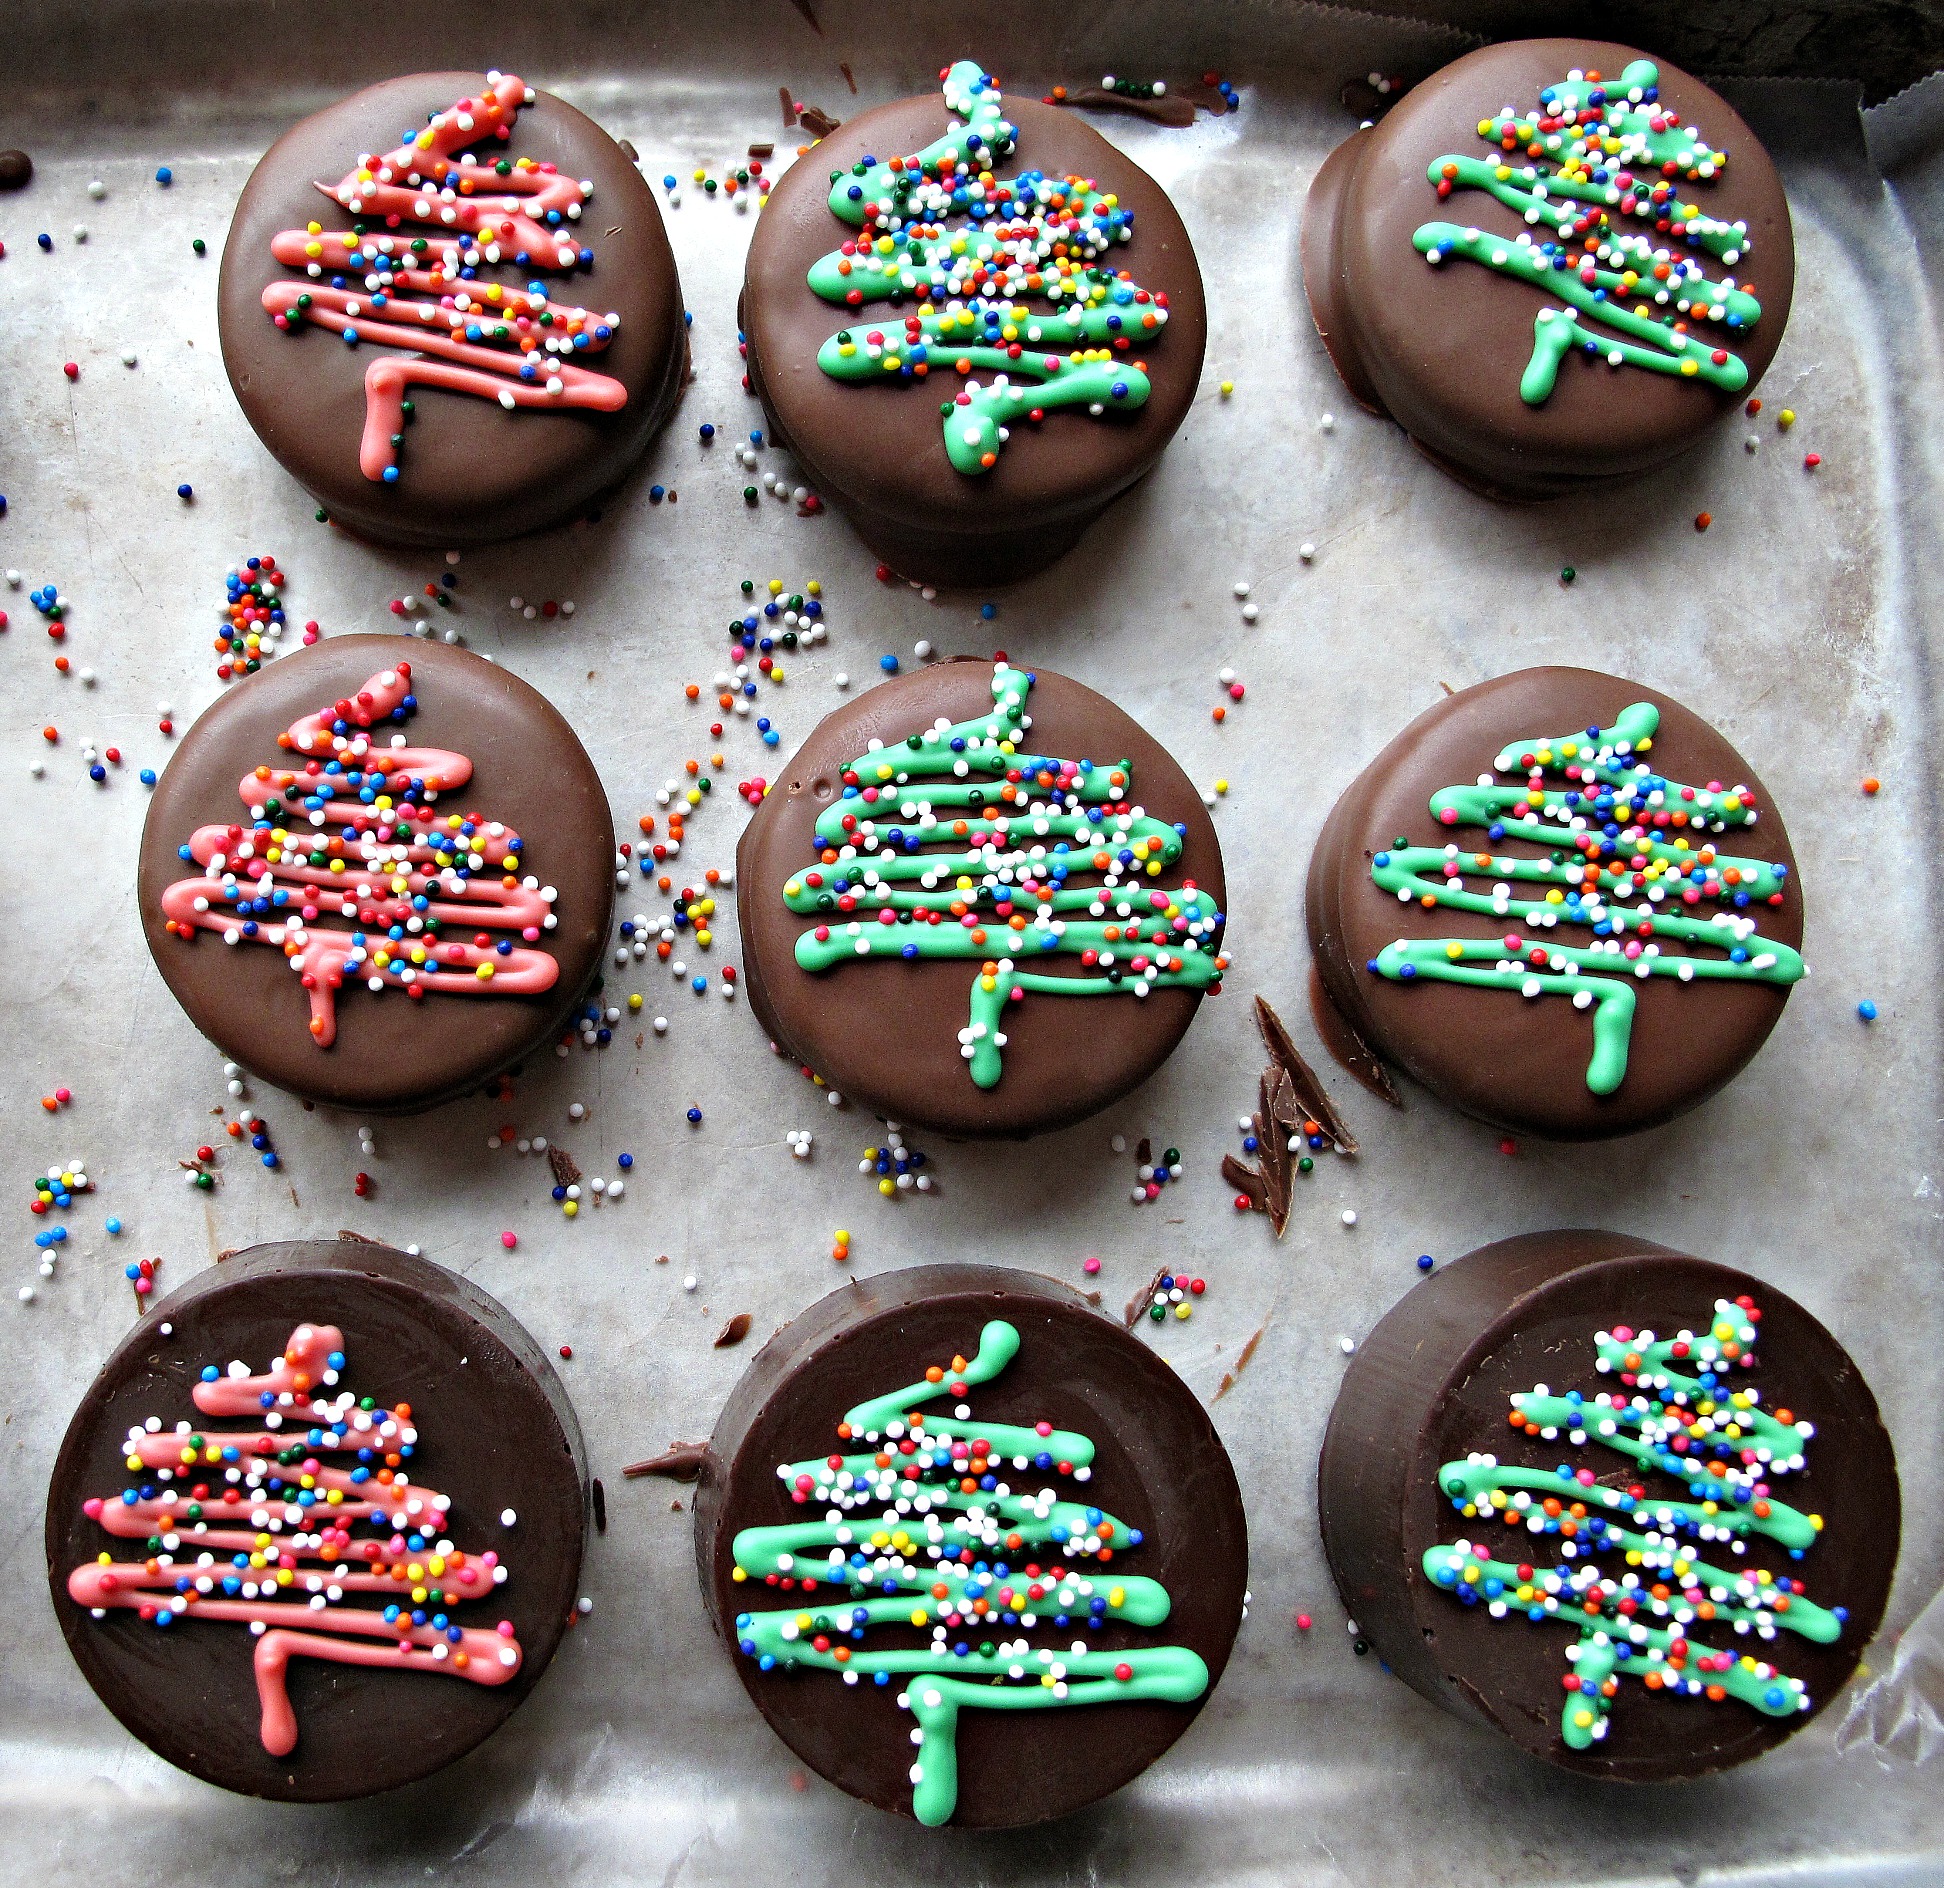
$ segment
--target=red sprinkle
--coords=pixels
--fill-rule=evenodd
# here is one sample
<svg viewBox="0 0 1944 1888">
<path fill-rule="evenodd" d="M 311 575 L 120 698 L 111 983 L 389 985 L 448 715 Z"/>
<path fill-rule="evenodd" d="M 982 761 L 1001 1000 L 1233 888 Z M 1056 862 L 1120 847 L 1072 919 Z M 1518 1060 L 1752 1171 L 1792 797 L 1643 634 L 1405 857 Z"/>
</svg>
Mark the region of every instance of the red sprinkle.
<svg viewBox="0 0 1944 1888">
<path fill-rule="evenodd" d="M 79 368 L 77 363 L 70 361 L 64 363 L 62 370 L 64 374 L 71 382 L 78 378 Z"/>
</svg>

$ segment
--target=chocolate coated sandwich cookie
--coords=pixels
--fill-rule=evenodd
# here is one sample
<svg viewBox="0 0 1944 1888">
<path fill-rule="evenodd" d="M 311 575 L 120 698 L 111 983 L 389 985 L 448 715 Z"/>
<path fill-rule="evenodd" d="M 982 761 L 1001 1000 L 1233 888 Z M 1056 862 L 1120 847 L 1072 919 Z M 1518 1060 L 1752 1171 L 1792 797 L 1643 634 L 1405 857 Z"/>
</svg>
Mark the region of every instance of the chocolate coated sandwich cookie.
<svg viewBox="0 0 1944 1888">
<path fill-rule="evenodd" d="M 373 1243 L 340 1241 L 262 1245 L 220 1262 L 157 1304 L 111 1355 L 71 1421 L 52 1476 L 46 1519 L 47 1571 L 55 1612 L 81 1672 L 125 1728 L 160 1756 L 212 1784 L 258 1797 L 309 1802 L 368 1796 L 432 1774 L 489 1737 L 535 1686 L 560 1642 L 577 1597 L 586 1508 L 581 1434 L 563 1388 L 538 1345 L 494 1299 L 441 1267 Z"/>
<path fill-rule="evenodd" d="M 219 288 L 220 340 L 232 387 L 261 441 L 336 522 L 380 542 L 441 547 L 491 542 L 567 520 L 624 474 L 671 415 L 687 368 L 686 325 L 673 257 L 653 194 L 619 145 L 582 113 L 509 73 L 418 73 L 372 86 L 297 124 L 265 154 L 242 193 L 225 247 Z"/>
<path fill-rule="evenodd" d="M 1900 1492 L 1894 1453 L 1869 1388 L 1836 1339 L 1794 1300 L 1742 1272 L 1609 1231 L 1558 1231 L 1509 1239 L 1468 1254 L 1419 1284 L 1380 1321 L 1348 1366 L 1323 1444 L 1317 1496 L 1326 1552 L 1344 1603 L 1378 1657 L 1421 1694 L 1559 1767 L 1595 1777 L 1645 1783 L 1693 1777 L 1743 1762 L 1779 1744 L 1842 1691 L 1880 1624 L 1900 1543 Z"/>
<path fill-rule="evenodd" d="M 364 1111 L 409 1112 L 469 1091 L 554 1037 L 596 975 L 613 916 L 615 842 L 604 790 L 572 729 L 540 694 L 499 666 L 457 647 L 396 637 L 346 635 L 281 658 L 220 697 L 186 734 L 149 803 L 137 894 L 154 962 L 194 1024 L 235 1062 L 298 1095 Z"/>
<path fill-rule="evenodd" d="M 1730 743 L 1690 711 L 1655 689 L 1586 670 L 1552 667 L 1518 671 L 1442 699 L 1404 730 L 1345 791 L 1322 830 L 1307 878 L 1307 918 L 1320 996 L 1366 1047 L 1466 1112 L 1513 1131 L 1572 1141 L 1622 1134 L 1660 1123 L 1710 1096 L 1756 1055 L 1802 975 L 1803 901 L 1786 832 L 1764 788 Z"/>
<path fill-rule="evenodd" d="M 1247 1581 L 1246 1527 L 1234 1470 L 1201 1403 L 1154 1353 L 1063 1285 L 1004 1267 L 944 1266 L 911 1269 L 839 1289 L 785 1327 L 759 1354 L 730 1398 L 704 1456 L 694 1509 L 698 1566 L 705 1599 L 751 1698 L 786 1744 L 824 1777 L 867 1803 L 930 1824 L 1011 1829 L 1072 1812 L 1126 1784 L 1174 1745 L 1219 1681 L 1242 1617 Z"/>
<path fill-rule="evenodd" d="M 892 1120 L 957 1135 L 1025 1137 L 1086 1118 L 1152 1075 L 1186 1032 L 1202 997 L 1220 989 L 1225 896 L 1219 843 L 1195 789 L 1155 739 L 1115 705 L 1063 675 L 956 658 L 879 686 L 827 716 L 772 784 L 738 846 L 738 910 L 750 1004 L 776 1044 L 838 1090 Z"/>
<path fill-rule="evenodd" d="M 776 183 L 751 240 L 741 307 L 750 388 L 759 395 L 773 436 L 792 451 L 819 492 L 842 506 L 871 551 L 905 577 L 937 583 L 986 584 L 1022 578 L 1063 554 L 1110 501 L 1150 470 L 1187 413 L 1197 388 L 1207 332 L 1201 278 L 1185 227 L 1163 190 L 1100 135 L 1060 108 L 1008 97 L 972 60 L 941 72 L 943 92 L 869 110 L 821 141 Z"/>
<path fill-rule="evenodd" d="M 1301 238 L 1305 286 L 1318 329 L 1347 387 L 1363 404 L 1392 417 L 1445 469 L 1494 496 L 1533 499 L 1584 489 L 1659 465 L 1686 448 L 1751 393 L 1773 359 L 1789 314 L 1795 267 L 1789 212 L 1775 167 L 1746 124 L 1715 92 L 1680 70 L 1606 42 L 1548 38 L 1486 46 L 1443 68 L 1329 156 L 1312 185 Z"/>
</svg>

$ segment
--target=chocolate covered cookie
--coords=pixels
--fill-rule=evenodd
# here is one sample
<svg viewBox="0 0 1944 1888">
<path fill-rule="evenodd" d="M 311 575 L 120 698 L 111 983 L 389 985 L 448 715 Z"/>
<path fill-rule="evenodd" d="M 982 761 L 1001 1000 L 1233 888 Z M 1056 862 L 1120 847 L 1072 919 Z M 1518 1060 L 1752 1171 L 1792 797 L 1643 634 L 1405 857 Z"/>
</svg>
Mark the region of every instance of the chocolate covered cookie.
<svg viewBox="0 0 1944 1888">
<path fill-rule="evenodd" d="M 1365 405 L 1394 417 L 1433 460 L 1491 495 L 1533 499 L 1578 490 L 1658 465 L 1685 449 L 1751 393 L 1773 358 L 1787 320 L 1795 275 L 1788 205 L 1773 164 L 1746 124 L 1717 94 L 1687 74 L 1611 43 L 1546 38 L 1487 46 L 1445 67 L 1333 152 L 1312 183 L 1302 234 L 1303 279 L 1318 329 L 1348 388 Z"/>
<path fill-rule="evenodd" d="M 390 637 L 348 635 L 281 658 L 223 695 L 189 730 L 151 799 L 144 830 L 137 896 L 155 965 L 196 1026 L 238 1064 L 304 1097 L 368 1111 L 415 1111 L 474 1088 L 555 1036 L 597 972 L 613 913 L 615 843 L 604 791 L 572 728 L 535 690 L 498 666 L 455 646 Z"/>
<path fill-rule="evenodd" d="M 111 1355 L 68 1426 L 49 1489 L 45 1535 L 49 1587 L 65 1638 L 87 1681 L 129 1732 L 171 1763 L 225 1789 L 291 1802 L 364 1797 L 428 1775 L 467 1753 L 501 1725 L 538 1682 L 568 1625 L 576 1601 L 586 1509 L 581 1435 L 564 1391 L 538 1345 L 494 1299 L 433 1263 L 361 1241 L 258 1246 L 219 1263 L 159 1303 Z"/>
<path fill-rule="evenodd" d="M 827 716 L 771 786 L 738 845 L 739 918 L 750 1003 L 774 1042 L 841 1092 L 891 1119 L 954 1135 L 1023 1137 L 1075 1122 L 1106 1106 L 1154 1072 L 1186 1032 L 1202 996 L 1220 990 L 1225 896 L 1219 843 L 1195 789 L 1153 737 L 1113 704 L 1063 675 L 958 658 L 882 685 Z"/>
<path fill-rule="evenodd" d="M 1755 1056 L 1802 975 L 1802 897 L 1786 832 L 1761 783 L 1722 735 L 1658 690 L 1590 671 L 1551 666 L 1515 672 L 1439 700 L 1392 742 L 1343 794 L 1322 830 L 1307 879 L 1307 918 L 1320 997 L 1364 1045 L 1464 1111 L 1511 1130 L 1570 1141 L 1622 1134 L 1663 1122 L 1714 1093 Z"/>
<path fill-rule="evenodd" d="M 819 142 L 774 187 L 750 245 L 741 307 L 749 385 L 760 397 L 773 436 L 793 452 L 820 493 L 842 505 L 870 550 L 909 579 L 986 585 L 1027 576 L 1063 554 L 1112 499 L 1150 470 L 1187 413 L 1198 383 L 1207 329 L 1200 272 L 1183 223 L 1162 189 L 1100 135 L 1058 107 L 1008 98 L 974 61 L 941 71 L 944 98 L 918 97 L 865 112 Z"/>
<path fill-rule="evenodd" d="M 828 1780 L 865 1801 L 924 1823 L 1010 1829 L 1069 1813 L 1137 1777 L 1185 1732 L 1223 1672 L 1246 1602 L 1246 1529 L 1236 1476 L 1202 1405 L 1154 1353 L 1063 1285 L 1002 1267 L 944 1266 L 908 1270 L 839 1289 L 784 1328 L 755 1359 L 725 1408 L 704 1458 L 694 1512 L 698 1568 L 707 1604 L 753 1701 L 792 1750 Z"/>
<path fill-rule="evenodd" d="M 1869 1388 L 1834 1337 L 1788 1296 L 1738 1271 L 1608 1231 L 1559 1231 L 1505 1240 L 1467 1255 L 1420 1284 L 1381 1320 L 1348 1367 L 1323 1443 L 1317 1496 L 1326 1552 L 1341 1596 L 1370 1647 L 1415 1690 L 1564 1770 L 1644 1783 L 1692 1777 L 1744 1762 L 1779 1744 L 1842 1691 L 1881 1622 L 1899 1546 L 1900 1498 L 1895 1456 Z"/>
<path fill-rule="evenodd" d="M 297 124 L 271 147 L 244 188 L 225 247 L 219 288 L 220 340 L 233 389 L 261 441 L 336 522 L 381 542 L 441 546 L 495 541 L 567 520 L 625 473 L 672 413 L 687 367 L 686 323 L 672 253 L 651 191 L 616 142 L 580 112 L 510 74 L 450 72 L 413 75 L 372 86 Z"/>
</svg>

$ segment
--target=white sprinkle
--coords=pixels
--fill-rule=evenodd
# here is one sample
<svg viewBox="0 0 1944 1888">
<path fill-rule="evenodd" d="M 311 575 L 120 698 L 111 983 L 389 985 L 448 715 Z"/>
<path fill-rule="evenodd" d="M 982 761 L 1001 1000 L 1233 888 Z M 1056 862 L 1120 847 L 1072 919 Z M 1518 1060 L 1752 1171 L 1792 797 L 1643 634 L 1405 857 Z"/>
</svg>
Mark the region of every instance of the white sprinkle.
<svg viewBox="0 0 1944 1888">
<path fill-rule="evenodd" d="M 698 1281 L 695 1275 L 691 1274 L 684 1278 L 683 1287 L 685 1292 L 693 1292 L 697 1289 Z"/>
<path fill-rule="evenodd" d="M 1340 1351 L 1346 1356 L 1353 1354 L 1356 1348 L 1356 1342 L 1353 1338 L 1346 1335 L 1339 1338 L 1338 1342 Z"/>
<path fill-rule="evenodd" d="M 1313 542 L 1305 541 L 1299 548 L 1299 559 L 1305 563 L 1312 562 L 1316 554 L 1316 547 Z"/>
<path fill-rule="evenodd" d="M 1252 586 L 1248 580 L 1237 580 L 1233 586 L 1233 595 L 1238 600 L 1246 599 L 1251 593 Z"/>
<path fill-rule="evenodd" d="M 1321 417 L 1318 423 L 1319 430 L 1327 434 L 1333 432 L 1335 424 L 1335 417 L 1332 413 L 1326 412 Z"/>
<path fill-rule="evenodd" d="M 1341 1215 L 1341 1222 L 1347 1228 L 1354 1227 L 1358 1221 L 1358 1215 L 1354 1209 L 1344 1209 Z"/>
<path fill-rule="evenodd" d="M 87 186 L 87 193 L 91 199 L 100 200 L 106 195 L 106 186 L 100 179 L 90 180 Z"/>
<path fill-rule="evenodd" d="M 515 1527 L 517 1520 L 517 1512 L 509 1506 L 501 1511 L 500 1520 L 502 1526 L 508 1528 Z"/>
</svg>

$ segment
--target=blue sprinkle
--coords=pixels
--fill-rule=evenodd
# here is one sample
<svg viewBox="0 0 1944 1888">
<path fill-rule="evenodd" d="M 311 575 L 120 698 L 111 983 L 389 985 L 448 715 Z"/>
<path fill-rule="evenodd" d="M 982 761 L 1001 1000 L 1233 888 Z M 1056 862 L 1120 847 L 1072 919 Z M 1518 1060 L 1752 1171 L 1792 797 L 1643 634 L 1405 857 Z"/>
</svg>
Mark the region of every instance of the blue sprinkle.
<svg viewBox="0 0 1944 1888">
<path fill-rule="evenodd" d="M 881 670 L 887 674 L 894 674 L 898 672 L 899 666 L 899 659 L 894 654 L 888 654 L 880 658 L 879 665 Z"/>
<path fill-rule="evenodd" d="M 692 1125 L 701 1123 L 703 1117 L 701 1109 L 693 1106 L 688 1109 L 686 1118 Z"/>
<path fill-rule="evenodd" d="M 624 1170 L 630 1170 L 634 1164 L 634 1158 L 631 1153 L 623 1152 L 617 1158 L 617 1164 Z"/>
<path fill-rule="evenodd" d="M 155 174 L 155 179 L 158 184 L 165 187 L 172 183 L 173 173 L 169 166 L 164 165 L 158 168 Z"/>
<path fill-rule="evenodd" d="M 1431 1254 L 1421 1254 L 1416 1261 L 1419 1271 L 1428 1272 L 1433 1269 L 1435 1262 Z"/>
<path fill-rule="evenodd" d="M 1865 999 L 1857 1004 L 1857 1015 L 1865 1022 L 1874 1021 L 1878 1015 L 1878 1007 L 1873 1000 Z"/>
<path fill-rule="evenodd" d="M 177 485 L 177 497 L 186 500 L 193 498 L 193 487 L 188 482 Z"/>
<path fill-rule="evenodd" d="M 121 1220 L 117 1217 L 111 1217 L 105 1223 L 105 1230 L 112 1236 L 120 1234 L 123 1229 Z"/>
</svg>

